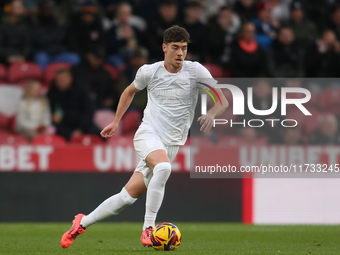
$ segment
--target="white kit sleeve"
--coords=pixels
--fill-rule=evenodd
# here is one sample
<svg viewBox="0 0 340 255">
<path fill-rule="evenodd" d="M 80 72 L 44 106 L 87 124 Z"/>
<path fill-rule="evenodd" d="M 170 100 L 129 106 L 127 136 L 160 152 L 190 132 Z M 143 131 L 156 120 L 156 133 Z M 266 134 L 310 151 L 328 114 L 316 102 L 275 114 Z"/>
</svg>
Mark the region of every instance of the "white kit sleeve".
<svg viewBox="0 0 340 255">
<path fill-rule="evenodd" d="M 143 66 L 139 68 L 136 74 L 134 81 L 134 86 L 139 90 L 143 90 L 147 85 L 146 79 L 145 78 L 145 74 L 147 70 L 146 69 L 146 65 L 143 65 Z"/>
<path fill-rule="evenodd" d="M 203 85 L 206 84 L 212 87 L 215 87 L 217 83 L 217 80 L 215 80 L 207 69 L 201 64 L 197 62 L 196 63 L 196 83 L 198 87 L 206 88 L 207 87 Z"/>
</svg>

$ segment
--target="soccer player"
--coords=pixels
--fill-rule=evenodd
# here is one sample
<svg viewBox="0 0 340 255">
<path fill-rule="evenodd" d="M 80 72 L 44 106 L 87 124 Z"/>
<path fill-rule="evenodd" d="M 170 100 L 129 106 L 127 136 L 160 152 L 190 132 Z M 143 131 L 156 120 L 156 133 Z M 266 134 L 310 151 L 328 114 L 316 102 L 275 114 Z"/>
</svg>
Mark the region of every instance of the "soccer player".
<svg viewBox="0 0 340 255">
<path fill-rule="evenodd" d="M 198 96 L 198 88 L 205 85 L 215 86 L 217 82 L 212 77 L 208 70 L 199 63 L 184 60 L 187 54 L 187 48 L 190 41 L 190 36 L 184 28 L 177 26 L 173 26 L 164 31 L 162 48 L 164 53 L 164 60 L 150 65 L 144 65 L 138 70 L 134 81 L 122 93 L 114 120 L 102 130 L 101 137 L 108 138 L 113 136 L 123 115 L 130 105 L 135 93 L 147 88 L 148 100 L 144 113 L 143 120 L 134 137 L 134 146 L 140 158 L 140 161 L 130 179 L 118 194 L 112 196 L 107 199 L 88 215 L 80 214 L 76 215 L 71 228 L 62 236 L 61 245 L 64 249 L 69 247 L 78 235 L 84 233 L 86 228 L 99 221 L 111 216 L 116 215 L 126 207 L 134 203 L 138 197 L 147 192 L 145 216 L 141 241 L 144 246 L 152 246 L 150 238 L 155 224 L 155 220 L 163 199 L 165 186 L 171 172 L 171 164 L 177 153 L 180 145 L 185 144 L 193 118 Z M 212 128 L 214 117 L 223 113 L 228 106 L 228 102 L 220 89 L 216 89 L 222 103 L 216 104 L 204 115 L 198 118 L 201 126 L 200 130 L 206 132 Z"/>
</svg>

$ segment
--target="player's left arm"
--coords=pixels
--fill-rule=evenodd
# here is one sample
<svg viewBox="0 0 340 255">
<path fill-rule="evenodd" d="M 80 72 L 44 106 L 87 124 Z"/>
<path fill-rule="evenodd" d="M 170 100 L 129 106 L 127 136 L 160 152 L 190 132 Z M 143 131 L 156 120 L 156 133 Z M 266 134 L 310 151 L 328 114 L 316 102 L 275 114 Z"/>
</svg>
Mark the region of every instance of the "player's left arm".
<svg viewBox="0 0 340 255">
<path fill-rule="evenodd" d="M 218 88 L 217 88 L 215 89 L 219 96 L 221 100 L 222 104 L 219 102 L 213 106 L 213 107 L 208 110 L 206 115 L 203 115 L 199 117 L 197 121 L 199 121 L 201 126 L 200 131 L 208 132 L 211 128 L 213 125 L 214 118 L 220 115 L 228 108 L 229 104 L 222 91 Z"/>
</svg>

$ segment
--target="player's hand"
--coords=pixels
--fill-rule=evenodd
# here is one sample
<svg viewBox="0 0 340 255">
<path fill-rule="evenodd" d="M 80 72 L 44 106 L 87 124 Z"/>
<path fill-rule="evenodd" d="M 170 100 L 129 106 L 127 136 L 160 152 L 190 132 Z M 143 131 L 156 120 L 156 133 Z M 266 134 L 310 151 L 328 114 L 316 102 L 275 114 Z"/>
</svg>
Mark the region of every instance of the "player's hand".
<svg viewBox="0 0 340 255">
<path fill-rule="evenodd" d="M 100 134 L 103 138 L 108 138 L 112 137 L 117 130 L 118 128 L 118 124 L 117 124 L 113 122 L 112 122 L 103 129 Z"/>
<path fill-rule="evenodd" d="M 201 115 L 203 116 L 199 117 L 197 121 L 200 122 L 201 127 L 200 130 L 200 131 L 207 132 L 210 130 L 213 125 L 214 117 L 213 115 L 209 114 L 205 115 Z"/>
</svg>

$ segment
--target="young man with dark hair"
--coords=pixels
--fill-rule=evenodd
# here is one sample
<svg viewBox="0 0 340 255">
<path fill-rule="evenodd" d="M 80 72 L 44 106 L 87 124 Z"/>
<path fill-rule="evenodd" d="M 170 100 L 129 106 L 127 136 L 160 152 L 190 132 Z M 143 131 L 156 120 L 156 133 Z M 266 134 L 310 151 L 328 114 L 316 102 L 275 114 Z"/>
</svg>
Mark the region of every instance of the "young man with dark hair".
<svg viewBox="0 0 340 255">
<path fill-rule="evenodd" d="M 212 77 L 208 70 L 197 62 L 185 61 L 190 36 L 185 29 L 178 26 L 173 26 L 164 31 L 162 48 L 164 53 L 164 61 L 160 61 L 150 65 L 143 65 L 137 72 L 135 80 L 125 89 L 121 96 L 114 120 L 102 130 L 101 134 L 105 139 L 113 136 L 123 115 L 130 105 L 135 94 L 147 87 L 148 97 L 148 102 L 144 112 L 144 118 L 134 137 L 134 146 L 141 159 L 130 179 L 121 192 L 107 199 L 92 212 L 87 215 L 79 214 L 75 217 L 71 229 L 64 234 L 61 240 L 62 247 L 66 248 L 70 246 L 78 235 L 85 232 L 85 229 L 96 222 L 117 214 L 126 207 L 134 203 L 138 197 L 146 192 L 146 210 L 141 241 L 144 246 L 152 246 L 150 238 L 155 224 L 155 220 L 163 199 L 165 185 L 171 173 L 171 163 L 176 156 L 180 145 L 185 145 L 189 129 L 192 122 L 197 101 L 199 88 L 204 83 L 214 87 L 217 83 Z M 208 131 L 212 127 L 214 117 L 224 112 L 229 104 L 220 89 L 216 89 L 223 103 L 214 106 L 204 115 L 197 119 L 201 125 L 201 131 Z"/>
</svg>

